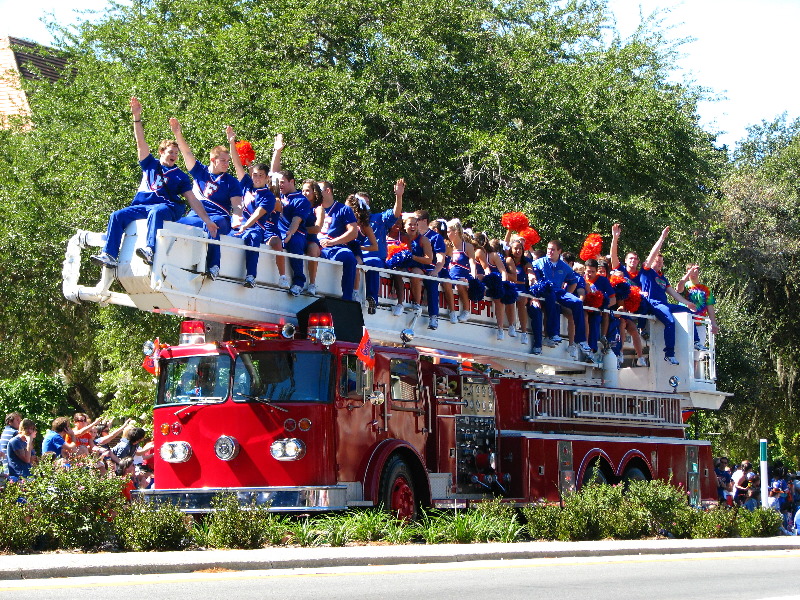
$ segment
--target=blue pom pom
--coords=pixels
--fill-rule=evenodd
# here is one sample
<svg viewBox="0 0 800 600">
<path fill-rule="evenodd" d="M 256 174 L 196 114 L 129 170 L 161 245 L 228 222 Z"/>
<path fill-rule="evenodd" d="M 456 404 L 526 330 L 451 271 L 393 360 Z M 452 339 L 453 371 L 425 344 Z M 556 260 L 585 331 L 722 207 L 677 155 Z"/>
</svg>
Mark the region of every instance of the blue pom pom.
<svg viewBox="0 0 800 600">
<path fill-rule="evenodd" d="M 541 281 L 530 286 L 530 293 L 535 297 L 539 297 L 543 296 L 547 293 L 552 289 L 552 282 L 548 281 Z"/>
<path fill-rule="evenodd" d="M 480 281 L 474 278 L 470 278 L 468 288 L 468 298 L 474 302 L 478 302 L 484 299 L 485 293 L 485 285 Z"/>
<path fill-rule="evenodd" d="M 500 298 L 501 302 L 506 305 L 514 304 L 517 300 L 519 293 L 515 285 L 505 280 L 502 284 L 502 294 Z"/>
<path fill-rule="evenodd" d="M 630 284 L 626 282 L 618 282 L 614 287 L 617 302 L 618 301 L 623 301 L 629 297 L 630 293 Z"/>
<path fill-rule="evenodd" d="M 386 267 L 392 269 L 398 270 L 403 269 L 407 269 L 411 267 L 413 262 L 413 256 L 410 250 L 403 250 L 396 253 L 386 261 Z"/>
<path fill-rule="evenodd" d="M 485 296 L 492 298 L 499 299 L 502 295 L 502 279 L 499 273 L 492 272 L 485 275 L 482 281 L 485 287 Z"/>
</svg>

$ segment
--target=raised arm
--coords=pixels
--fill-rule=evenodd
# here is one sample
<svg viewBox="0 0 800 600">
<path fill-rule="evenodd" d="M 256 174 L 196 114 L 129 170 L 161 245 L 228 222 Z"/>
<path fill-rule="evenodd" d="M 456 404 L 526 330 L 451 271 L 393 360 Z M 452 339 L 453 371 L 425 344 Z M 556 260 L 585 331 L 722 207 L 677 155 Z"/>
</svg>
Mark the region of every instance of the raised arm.
<svg viewBox="0 0 800 600">
<path fill-rule="evenodd" d="M 237 179 L 241 181 L 247 173 L 241 161 L 241 158 L 235 145 L 236 137 L 233 127 L 229 125 L 226 128 L 226 134 L 230 147 L 230 155 L 235 168 Z"/>
<path fill-rule="evenodd" d="M 619 239 L 621 232 L 621 226 L 619 223 L 615 223 L 612 227 L 612 238 L 610 251 L 611 263 L 611 269 L 615 270 L 619 267 L 620 263 L 618 251 Z"/>
<path fill-rule="evenodd" d="M 99 417 L 87 425 L 81 428 L 77 429 L 73 428 L 73 433 L 74 431 L 75 436 L 79 436 L 89 430 L 94 428 L 100 423 L 101 419 Z"/>
<path fill-rule="evenodd" d="M 137 147 L 138 160 L 142 161 L 152 152 L 146 142 L 144 132 L 142 121 L 142 109 L 140 101 L 135 96 L 130 99 L 131 114 L 132 112 L 134 134 Z"/>
<path fill-rule="evenodd" d="M 170 127 L 183 157 L 187 170 L 191 171 L 195 165 L 197 161 L 190 147 L 183 136 L 181 125 L 177 118 L 172 117 L 169 121 Z"/>
<path fill-rule="evenodd" d="M 405 182 L 403 178 L 399 178 L 394 186 L 395 199 L 394 210 L 394 215 L 396 219 L 402 218 L 402 211 L 403 197 L 405 189 Z"/>
<path fill-rule="evenodd" d="M 644 262 L 643 266 L 648 269 L 652 268 L 654 263 L 662 248 L 664 243 L 669 235 L 670 227 L 668 226 L 662 231 L 661 235 L 652 248 L 647 258 Z"/>
<path fill-rule="evenodd" d="M 270 169 L 272 173 L 277 173 L 281 170 L 282 152 L 285 147 L 284 137 L 282 133 L 280 133 L 275 136 L 273 148 L 273 151 Z"/>
</svg>

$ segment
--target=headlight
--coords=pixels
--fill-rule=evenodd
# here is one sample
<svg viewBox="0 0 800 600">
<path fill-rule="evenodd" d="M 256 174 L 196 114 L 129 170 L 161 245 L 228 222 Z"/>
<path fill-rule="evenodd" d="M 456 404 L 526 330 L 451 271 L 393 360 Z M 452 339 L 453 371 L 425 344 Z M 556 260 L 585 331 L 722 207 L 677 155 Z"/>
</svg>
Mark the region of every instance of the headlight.
<svg viewBox="0 0 800 600">
<path fill-rule="evenodd" d="M 180 463 L 188 461 L 192 455 L 192 450 L 190 445 L 188 442 L 180 441 L 170 441 L 163 444 L 160 449 L 160 456 L 165 462 L 172 463 Z"/>
<path fill-rule="evenodd" d="M 271 444 L 270 453 L 273 458 L 280 461 L 291 461 L 300 459 L 306 454 L 306 447 L 303 441 L 296 438 L 289 438 L 276 440 Z"/>
<path fill-rule="evenodd" d="M 226 461 L 231 461 L 238 455 L 240 448 L 238 441 L 234 438 L 230 436 L 222 435 L 215 443 L 214 448 L 216 456 L 221 460 Z"/>
</svg>

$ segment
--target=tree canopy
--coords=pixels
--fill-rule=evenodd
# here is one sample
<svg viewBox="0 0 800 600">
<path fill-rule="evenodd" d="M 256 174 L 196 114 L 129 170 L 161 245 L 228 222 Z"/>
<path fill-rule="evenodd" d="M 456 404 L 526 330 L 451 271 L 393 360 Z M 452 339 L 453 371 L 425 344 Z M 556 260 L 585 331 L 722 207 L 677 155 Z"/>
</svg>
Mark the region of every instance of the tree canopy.
<svg viewBox="0 0 800 600">
<path fill-rule="evenodd" d="M 544 240 L 559 236 L 567 248 L 578 249 L 588 232 L 608 233 L 614 221 L 624 224 L 623 248 L 646 252 L 666 224 L 674 227 L 666 257 L 677 273 L 685 259 L 706 262 L 727 324 L 720 339 L 721 387 L 749 394 L 745 373 L 775 375 L 770 393 L 785 399 L 780 381 L 793 381 L 796 336 L 785 310 L 795 290 L 784 269 L 794 267 L 797 239 L 792 200 L 796 204 L 796 127 L 753 131 L 732 166 L 698 123 L 699 87 L 673 81 L 675 46 L 650 21 L 625 40 L 614 31 L 603 0 L 309 0 L 137 0 L 115 5 L 76 28 L 53 27 L 71 65 L 59 82 L 28 81 L 34 124 L 32 131 L 0 132 L 0 301 L 7 307 L 0 319 L 0 377 L 13 377 L 24 369 L 63 375 L 74 402 L 90 410 L 146 404 L 153 383 L 139 368 L 138 342 L 152 335 L 175 339 L 175 320 L 127 309 L 69 305 L 60 294 L 60 268 L 66 241 L 77 228 L 103 232 L 109 212 L 128 204 L 139 176 L 127 102 L 133 94 L 142 100 L 145 130 L 152 147 L 169 134 L 168 117 L 179 116 L 188 140 L 200 158 L 224 139 L 223 127 L 231 123 L 265 160 L 278 131 L 289 141 L 283 162 L 302 178 L 330 179 L 341 196 L 358 189 L 370 192 L 378 209 L 389 206 L 392 182 L 402 176 L 407 180 L 407 206 L 472 221 L 477 228 L 498 234 L 500 215 L 510 209 L 525 211 Z M 784 256 L 776 260 L 765 230 L 778 236 Z M 782 368 L 766 368 L 757 360 L 764 355 Z M 758 304 L 768 294 L 770 309 Z"/>
</svg>

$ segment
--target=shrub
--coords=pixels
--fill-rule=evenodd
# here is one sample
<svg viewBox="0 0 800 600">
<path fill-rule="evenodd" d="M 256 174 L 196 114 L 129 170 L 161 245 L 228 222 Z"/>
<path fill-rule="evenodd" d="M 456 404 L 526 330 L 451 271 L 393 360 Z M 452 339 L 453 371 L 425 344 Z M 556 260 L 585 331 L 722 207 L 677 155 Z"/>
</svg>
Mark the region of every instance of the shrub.
<svg viewBox="0 0 800 600">
<path fill-rule="evenodd" d="M 522 513 L 526 523 L 526 529 L 528 537 L 534 540 L 553 540 L 557 538 L 557 529 L 559 518 L 562 512 L 561 507 L 556 505 L 534 505 L 522 507 Z"/>
<path fill-rule="evenodd" d="M 324 533 L 319 528 L 319 523 L 315 520 L 308 517 L 301 517 L 288 523 L 288 531 L 291 542 L 302 547 L 308 547 L 317 546 L 323 543 Z"/>
<path fill-rule="evenodd" d="M 43 457 L 32 471 L 32 476 L 19 486 L 21 496 L 34 507 L 39 519 L 44 547 L 78 548 L 87 549 L 97 548 L 111 541 L 113 532 L 112 520 L 125 503 L 121 492 L 125 482 L 122 478 L 102 475 L 92 467 L 89 459 L 73 459 L 69 468 L 56 466 L 51 457 Z"/>
<path fill-rule="evenodd" d="M 647 535 L 666 534 L 682 538 L 690 536 L 691 527 L 696 511 L 688 505 L 686 491 L 662 480 L 650 481 L 629 481 L 626 496 L 628 501 L 640 507 L 645 511 L 647 520 Z"/>
<path fill-rule="evenodd" d="M 559 517 L 556 529 L 556 538 L 567 541 L 594 540 L 617 537 L 615 538 L 631 539 L 641 537 L 647 530 L 647 514 L 641 507 L 628 501 L 623 494 L 623 486 L 594 483 L 589 483 L 583 487 L 579 493 L 571 494 L 565 498 L 563 510 Z"/>
<path fill-rule="evenodd" d="M 752 512 L 743 508 L 738 509 L 736 517 L 736 524 L 741 537 L 769 537 L 778 535 L 782 524 L 782 518 L 781 514 L 772 509 L 760 507 Z"/>
<path fill-rule="evenodd" d="M 4 489 L 0 490 L 0 521 L 3 525 L 0 529 L 0 550 L 15 552 L 24 552 L 32 549 L 42 532 L 41 527 L 41 521 L 37 505 L 26 500 L 18 484 L 8 483 Z"/>
<path fill-rule="evenodd" d="M 114 521 L 114 529 L 122 547 L 127 550 L 138 551 L 149 551 L 182 550 L 190 545 L 192 538 L 192 518 L 182 513 L 173 503 L 151 503 L 136 501 L 123 508 Z"/>
<path fill-rule="evenodd" d="M 707 511 L 698 511 L 695 521 L 691 529 L 692 538 L 699 539 L 736 537 L 737 533 L 736 520 L 736 510 L 720 506 Z"/>
<path fill-rule="evenodd" d="M 221 548 L 240 548 L 245 549 L 260 548 L 269 543 L 273 543 L 277 535 L 276 531 L 281 531 L 278 539 L 282 539 L 285 528 L 285 522 L 283 518 L 272 515 L 266 506 L 258 506 L 254 502 L 246 506 L 240 505 L 236 496 L 230 493 L 221 493 L 212 499 L 212 511 L 206 518 L 205 543 L 212 547 Z"/>
</svg>

